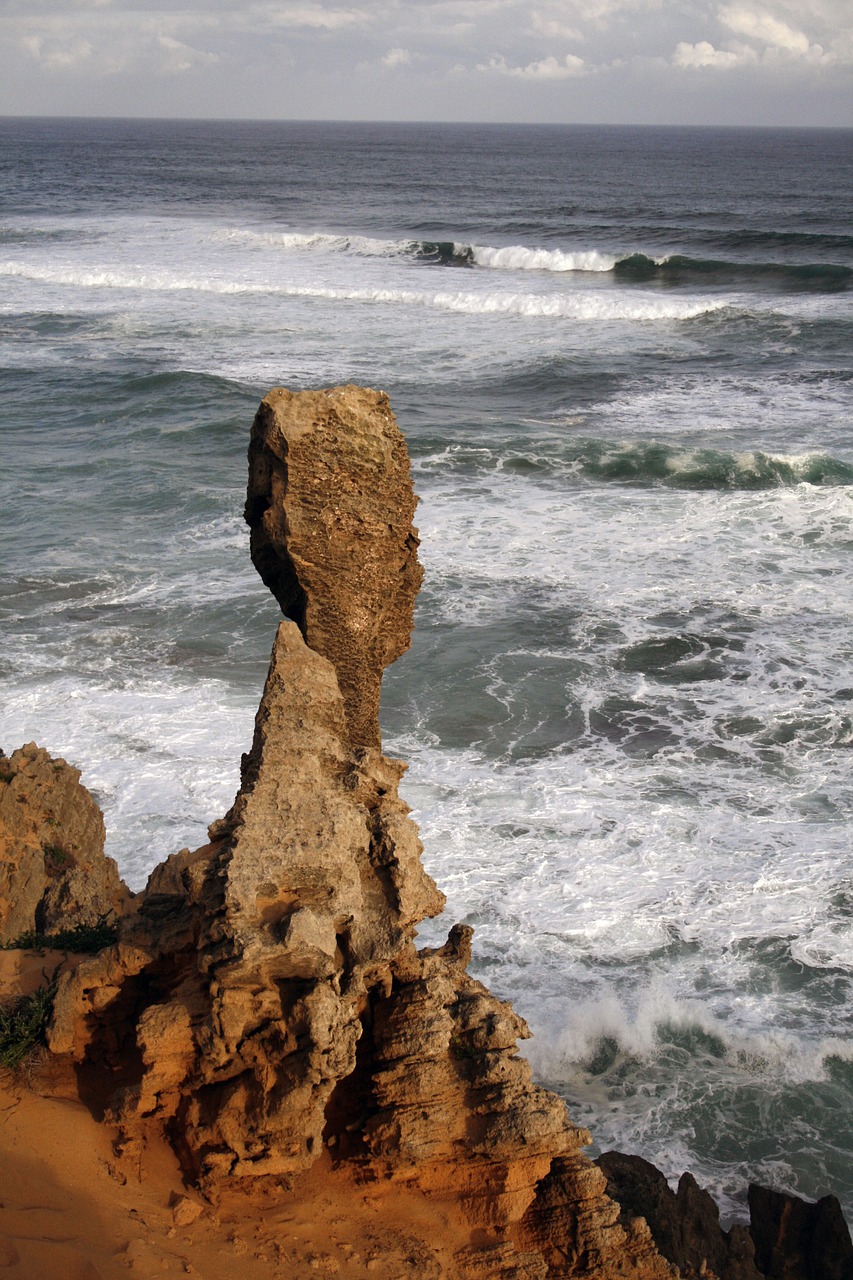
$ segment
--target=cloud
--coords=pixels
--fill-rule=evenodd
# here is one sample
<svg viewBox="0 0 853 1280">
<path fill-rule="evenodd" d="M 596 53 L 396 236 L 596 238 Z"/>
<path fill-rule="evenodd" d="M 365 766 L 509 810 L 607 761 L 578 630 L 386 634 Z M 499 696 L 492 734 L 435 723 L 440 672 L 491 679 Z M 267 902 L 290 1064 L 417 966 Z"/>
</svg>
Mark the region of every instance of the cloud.
<svg viewBox="0 0 853 1280">
<path fill-rule="evenodd" d="M 586 67 L 583 59 L 568 53 L 562 60 L 550 56 L 523 66 L 510 66 L 502 55 L 492 57 L 487 64 L 478 64 L 476 68 L 478 72 L 496 73 L 502 75 L 528 80 L 551 81 L 576 77 L 585 73 Z"/>
<path fill-rule="evenodd" d="M 161 35 L 157 37 L 157 42 L 165 55 L 160 67 L 161 72 L 172 74 L 179 74 L 197 67 L 211 65 L 219 62 L 221 58 L 217 54 L 193 48 L 186 44 L 167 35 Z"/>
<path fill-rule="evenodd" d="M 701 41 L 694 44 L 679 41 L 672 58 L 673 65 L 685 68 L 706 68 L 727 69 L 757 61 L 757 56 L 751 48 L 743 46 L 736 50 L 725 50 L 717 49 L 709 41 Z"/>
<path fill-rule="evenodd" d="M 20 43 L 24 49 L 45 71 L 63 71 L 76 68 L 91 60 L 94 50 L 90 42 L 79 37 L 63 38 L 39 35 L 23 36 Z"/>
<path fill-rule="evenodd" d="M 240 26 L 275 28 L 293 28 L 304 27 L 332 31 L 365 23 L 371 20 L 368 14 L 356 9 L 327 9 L 319 5 L 264 5 L 251 8 L 247 16 L 248 20 L 238 17 L 237 21 Z"/>
<path fill-rule="evenodd" d="M 412 56 L 410 52 L 403 48 L 398 47 L 390 49 L 382 58 L 381 61 L 384 66 L 391 68 L 410 65 L 412 61 Z"/>
<path fill-rule="evenodd" d="M 67 13 L 32 18 L 17 43 L 43 72 L 75 75 L 100 80 L 127 72 L 142 71 L 152 75 L 179 74 L 218 63 L 221 57 L 216 53 L 195 47 L 170 34 L 167 15 L 147 14 L 144 22 L 129 22 L 129 15 L 114 11 L 99 16 L 97 25 L 81 32 L 74 16 Z"/>
<path fill-rule="evenodd" d="M 728 5 L 719 10 L 719 21 L 737 34 L 762 42 L 774 48 L 784 50 L 797 55 L 805 55 L 809 53 L 810 42 L 807 36 L 801 31 L 795 29 L 766 11 L 751 9 L 741 5 Z"/>
<path fill-rule="evenodd" d="M 722 70 L 748 65 L 771 67 L 794 63 L 816 67 L 842 65 L 853 61 L 853 38 L 848 17 L 845 29 L 843 11 L 830 0 L 815 0 L 814 8 L 805 6 L 802 0 L 779 0 L 774 10 L 745 3 L 730 3 L 721 6 L 716 13 L 721 26 L 744 39 L 721 48 L 704 39 L 695 43 L 680 40 L 671 59 L 672 65 L 684 68 L 708 68 Z M 813 40 L 797 22 L 812 20 L 823 43 Z"/>
<path fill-rule="evenodd" d="M 812 103 L 803 122 L 849 124 L 849 91 L 843 70 L 853 62 L 853 7 L 850 0 L 655 0 L 247 0 L 241 7 L 236 0 L 0 0 L 0 106 L 7 111 L 37 111 L 50 93 L 50 110 L 75 114 L 84 109 L 124 111 L 124 96 L 137 112 L 188 111 L 214 115 L 249 112 L 307 116 L 348 113 L 403 118 L 506 118 L 507 107 L 520 117 L 539 118 L 548 84 L 564 86 L 548 117 L 569 113 L 572 119 L 696 119 L 724 123 L 736 118 L 797 122 L 801 103 Z M 714 77 L 726 77 L 730 92 L 711 101 Z M 275 101 L 262 90 L 268 76 L 276 84 Z M 299 73 L 285 80 L 279 74 L 286 63 Z M 518 88 L 505 103 L 510 78 Z"/>
<path fill-rule="evenodd" d="M 570 26 L 559 17 L 550 16 L 538 10 L 533 10 L 531 14 L 532 30 L 538 34 L 554 39 L 572 42 L 577 42 L 583 38 L 577 26 Z"/>
<path fill-rule="evenodd" d="M 563 6 L 563 13 L 567 9 L 575 23 L 580 27 L 591 26 L 601 31 L 607 30 L 612 24 L 611 20 L 627 13 L 658 12 L 663 8 L 664 0 L 575 0 L 575 2 Z"/>
</svg>

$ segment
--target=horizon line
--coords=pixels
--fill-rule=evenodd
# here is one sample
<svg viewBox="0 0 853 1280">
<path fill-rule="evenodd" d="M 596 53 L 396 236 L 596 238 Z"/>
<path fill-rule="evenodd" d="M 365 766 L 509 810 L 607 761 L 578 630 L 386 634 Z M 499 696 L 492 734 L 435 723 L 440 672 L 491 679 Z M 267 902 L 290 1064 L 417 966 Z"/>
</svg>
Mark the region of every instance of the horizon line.
<svg viewBox="0 0 853 1280">
<path fill-rule="evenodd" d="M 362 117 L 352 118 L 334 117 L 193 116 L 93 114 L 62 114 L 0 113 L 0 121 L 63 121 L 128 123 L 133 122 L 192 124 L 289 124 L 423 126 L 434 127 L 533 128 L 571 129 L 576 128 L 631 129 L 715 130 L 722 131 L 853 132 L 853 124 L 733 124 L 619 121 L 502 121 L 421 119 L 415 120 Z"/>
</svg>

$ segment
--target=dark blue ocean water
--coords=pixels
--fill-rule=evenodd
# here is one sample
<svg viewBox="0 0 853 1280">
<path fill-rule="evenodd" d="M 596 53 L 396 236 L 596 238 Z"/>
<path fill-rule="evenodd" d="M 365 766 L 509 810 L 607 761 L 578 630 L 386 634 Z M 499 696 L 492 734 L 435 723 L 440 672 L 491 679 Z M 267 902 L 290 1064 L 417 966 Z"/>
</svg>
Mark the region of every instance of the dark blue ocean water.
<svg viewBox="0 0 853 1280">
<path fill-rule="evenodd" d="M 251 567 L 241 515 L 249 422 L 265 389 L 359 382 L 387 389 L 412 451 L 426 576 L 412 649 L 386 676 L 382 707 L 386 748 L 410 761 L 406 792 L 421 824 L 428 866 L 450 898 L 442 931 L 459 918 L 476 926 L 474 970 L 531 1021 L 533 1065 L 603 1145 L 639 1151 L 673 1175 L 688 1167 L 737 1215 L 750 1177 L 814 1197 L 832 1190 L 853 1212 L 853 858 L 851 848 L 853 450 L 851 132 L 831 131 L 0 120 L 0 613 L 3 625 L 0 743 L 7 751 L 32 738 L 77 764 L 105 809 L 112 851 L 135 886 L 167 852 L 203 841 L 206 824 L 232 801 L 278 613 Z"/>
</svg>

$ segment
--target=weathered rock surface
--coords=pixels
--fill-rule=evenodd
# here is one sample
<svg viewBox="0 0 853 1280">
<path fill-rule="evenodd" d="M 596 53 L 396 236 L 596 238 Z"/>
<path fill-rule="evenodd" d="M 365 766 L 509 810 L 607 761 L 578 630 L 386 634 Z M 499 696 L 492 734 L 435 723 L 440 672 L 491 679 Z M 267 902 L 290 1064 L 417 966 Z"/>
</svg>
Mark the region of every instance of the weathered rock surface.
<svg viewBox="0 0 853 1280">
<path fill-rule="evenodd" d="M 276 1177 L 287 1181 L 309 1167 L 324 1148 L 360 1167 L 365 1178 L 392 1177 L 464 1204 L 472 1226 L 500 1230 L 522 1217 L 557 1152 L 575 1152 L 589 1137 L 569 1126 L 560 1100 L 533 1085 L 528 1065 L 514 1051 L 524 1022 L 466 974 L 471 932 L 457 927 L 444 948 L 417 952 L 412 941 L 416 921 L 441 909 L 443 899 L 420 867 L 418 835 L 395 791 L 402 768 L 371 752 L 354 753 L 347 747 L 344 710 L 330 663 L 306 648 L 294 623 L 280 625 L 251 753 L 245 758 L 243 787 L 218 839 L 196 853 L 181 855 L 156 872 L 136 916 L 124 922 L 119 944 L 62 979 L 50 1039 L 51 1048 L 77 1060 L 83 1095 L 101 1103 L 132 1135 L 152 1116 L 166 1125 L 191 1178 L 212 1188 L 222 1178 Z"/>
<path fill-rule="evenodd" d="M 620 1206 L 607 1194 L 606 1181 L 600 1170 L 582 1154 L 555 1159 L 548 1174 L 538 1186 L 536 1197 L 526 1212 L 516 1233 L 521 1244 L 539 1254 L 547 1264 L 547 1277 L 583 1277 L 592 1280 L 622 1280 L 626 1277 L 642 1276 L 645 1280 L 676 1280 L 682 1273 L 663 1255 L 644 1218 L 620 1213 Z"/>
<path fill-rule="evenodd" d="M 378 711 L 382 670 L 410 647 L 414 602 L 423 574 L 417 559 L 418 537 L 412 523 L 416 502 L 411 483 L 407 450 L 385 394 L 353 385 L 326 390 L 295 393 L 276 387 L 263 399 L 252 427 L 246 517 L 251 529 L 251 552 L 256 568 L 288 617 L 296 621 L 309 647 L 332 661 L 345 705 L 350 741 L 355 746 L 379 747 Z"/>
<path fill-rule="evenodd" d="M 104 855 L 105 831 L 101 811 L 80 780 L 80 772 L 32 742 L 14 752 L 10 758 L 0 754 L 0 942 L 8 943 L 30 930 L 48 932 L 92 924 L 107 913 L 119 914 L 130 895 L 119 878 L 115 862 Z"/>
<path fill-rule="evenodd" d="M 750 1230 L 755 1246 L 756 1261 L 767 1280 L 853 1280 L 853 1245 L 837 1198 L 828 1194 L 813 1204 L 791 1194 L 775 1191 L 754 1184 L 749 1187 Z"/>
<path fill-rule="evenodd" d="M 719 1223 L 719 1209 L 709 1193 L 700 1188 L 690 1173 L 683 1173 L 676 1192 L 672 1191 L 665 1177 L 654 1165 L 638 1156 L 613 1151 L 602 1154 L 596 1162 L 606 1177 L 608 1195 L 618 1203 L 625 1215 L 645 1218 L 661 1254 L 678 1266 L 685 1278 L 713 1272 L 721 1280 L 760 1280 L 761 1274 L 755 1266 L 753 1244 L 746 1227 L 734 1226 L 729 1233 L 722 1230 Z"/>
</svg>

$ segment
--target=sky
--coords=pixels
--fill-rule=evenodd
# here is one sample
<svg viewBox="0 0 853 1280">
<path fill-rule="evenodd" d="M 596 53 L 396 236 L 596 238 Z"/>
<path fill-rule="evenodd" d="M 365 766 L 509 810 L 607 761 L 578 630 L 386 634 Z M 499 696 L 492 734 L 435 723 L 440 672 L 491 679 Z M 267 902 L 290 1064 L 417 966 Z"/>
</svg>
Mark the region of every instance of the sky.
<svg viewBox="0 0 853 1280">
<path fill-rule="evenodd" d="M 486 121 L 595 123 L 853 126 L 853 0 L 536 0 L 263 0 L 238 6 L 231 0 L 0 0 L 0 115 L 63 115 L 291 119 Z"/>
</svg>

